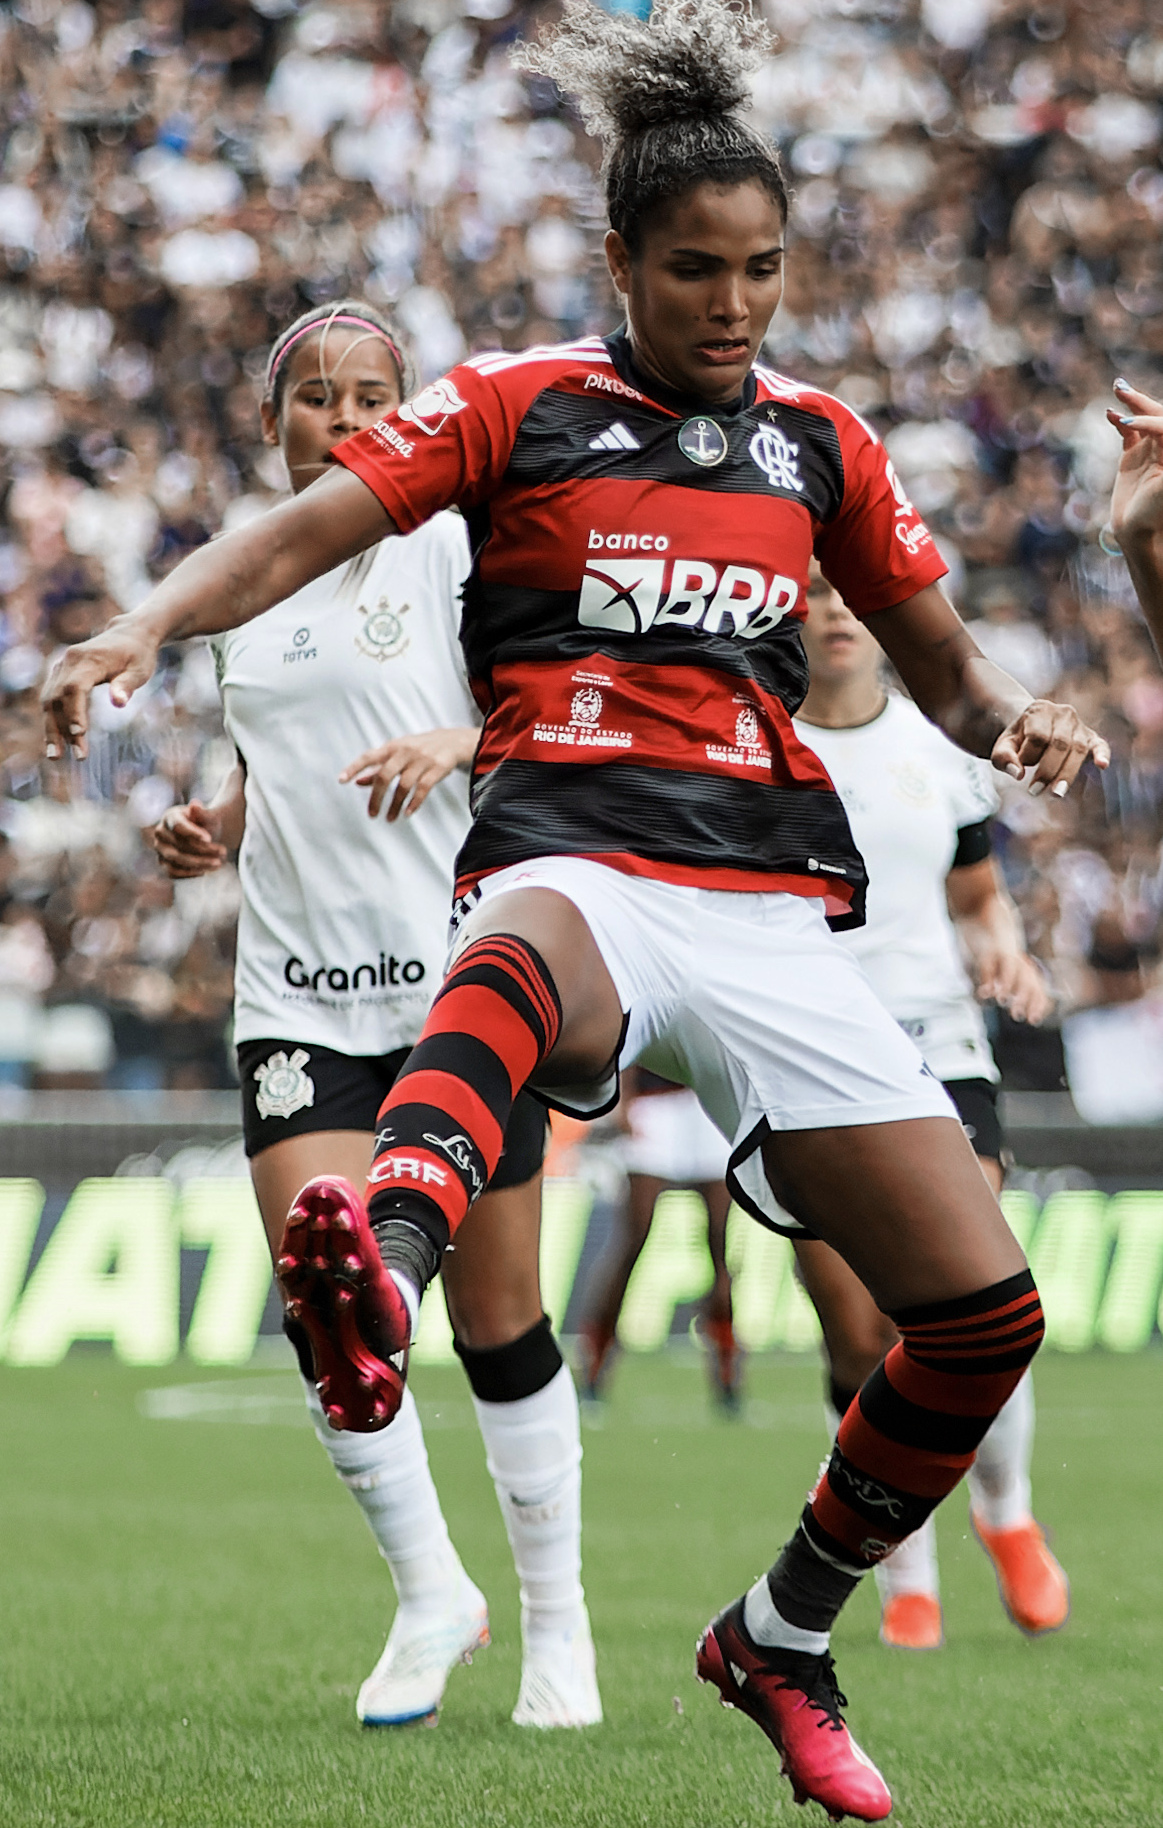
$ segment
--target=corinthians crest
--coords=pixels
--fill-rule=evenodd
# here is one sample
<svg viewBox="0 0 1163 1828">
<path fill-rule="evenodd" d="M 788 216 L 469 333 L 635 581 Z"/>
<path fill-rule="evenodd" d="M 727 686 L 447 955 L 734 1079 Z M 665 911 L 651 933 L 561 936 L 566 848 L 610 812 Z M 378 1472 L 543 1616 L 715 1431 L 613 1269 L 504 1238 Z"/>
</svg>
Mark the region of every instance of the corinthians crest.
<svg viewBox="0 0 1163 1828">
<path fill-rule="evenodd" d="M 289 1119 L 296 1111 L 313 1106 L 315 1093 L 314 1081 L 303 1070 L 311 1055 L 300 1047 L 289 1058 L 283 1050 L 275 1051 L 269 1059 L 257 1068 L 253 1076 L 259 1086 L 256 1101 L 259 1118 L 264 1119 L 275 1117 Z"/>
<path fill-rule="evenodd" d="M 396 657 L 407 649 L 410 640 L 404 628 L 403 619 L 410 611 L 410 604 L 403 604 L 399 610 L 392 609 L 386 596 L 381 596 L 375 608 L 369 611 L 362 603 L 359 607 L 359 614 L 365 619 L 355 639 L 356 648 L 362 653 L 378 661 L 385 661 Z"/>
</svg>

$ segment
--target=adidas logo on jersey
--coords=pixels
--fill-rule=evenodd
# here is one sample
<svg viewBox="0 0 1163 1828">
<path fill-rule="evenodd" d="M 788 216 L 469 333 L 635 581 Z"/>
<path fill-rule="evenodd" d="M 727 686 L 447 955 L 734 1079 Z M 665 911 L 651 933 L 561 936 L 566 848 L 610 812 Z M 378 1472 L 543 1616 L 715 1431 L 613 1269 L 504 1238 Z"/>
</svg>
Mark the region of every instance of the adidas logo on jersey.
<svg viewBox="0 0 1163 1828">
<path fill-rule="evenodd" d="M 590 441 L 588 448 L 597 451 L 630 451 L 642 449 L 640 443 L 621 421 L 615 421 L 606 430 Z"/>
<path fill-rule="evenodd" d="M 582 578 L 577 617 L 580 625 L 637 634 L 668 623 L 751 640 L 771 631 L 797 604 L 800 588 L 794 579 L 778 574 L 772 576 L 750 566 L 730 565 L 720 570 L 710 561 L 699 559 L 591 559 Z"/>
</svg>

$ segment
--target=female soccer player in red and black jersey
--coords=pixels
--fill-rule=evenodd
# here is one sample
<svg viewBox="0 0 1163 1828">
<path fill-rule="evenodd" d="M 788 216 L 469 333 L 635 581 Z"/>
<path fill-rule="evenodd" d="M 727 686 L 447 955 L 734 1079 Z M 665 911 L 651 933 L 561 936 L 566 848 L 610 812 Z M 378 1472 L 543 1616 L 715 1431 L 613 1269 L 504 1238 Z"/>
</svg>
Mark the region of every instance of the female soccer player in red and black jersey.
<svg viewBox="0 0 1163 1828">
<path fill-rule="evenodd" d="M 863 1574 L 917 1527 L 962 1476 L 1043 1336 L 1038 1293 L 943 1090 L 826 927 L 860 920 L 865 872 L 826 772 L 790 728 L 807 679 L 799 630 L 810 554 L 872 628 L 924 712 L 965 748 L 1057 795 L 1106 748 L 1070 708 L 1032 699 L 977 651 L 938 584 L 945 568 L 870 430 L 838 401 L 754 365 L 781 288 L 786 192 L 776 156 L 740 113 L 767 35 L 734 0 L 658 0 L 648 25 L 577 0 L 530 63 L 573 92 L 607 142 L 608 260 L 629 321 L 611 338 L 471 361 L 338 449 L 336 467 L 292 502 L 185 560 L 140 608 L 62 659 L 45 688 L 50 744 L 84 746 L 87 691 L 108 680 L 119 703 L 151 675 L 160 641 L 237 626 L 392 530 L 407 532 L 452 501 L 465 511 L 475 554 L 461 634 L 485 722 L 473 784 L 474 825 L 460 856 L 457 942 L 442 990 L 382 1112 L 366 1207 L 350 1186 L 327 1180 L 305 1189 L 289 1215 L 279 1275 L 308 1332 L 330 1407 L 356 1429 L 374 1426 L 374 1405 L 399 1401 L 415 1300 L 496 1161 L 514 1092 L 529 1082 L 563 1109 L 608 1109 L 621 1057 L 691 1085 L 733 1145 L 734 1194 L 759 1218 L 776 1216 L 773 1192 L 853 1266 L 902 1337 L 845 1415 L 831 1461 L 772 1570 L 703 1633 L 697 1668 L 779 1745 L 796 1794 L 871 1821 L 889 1814 L 889 1790 L 845 1728 L 828 1646 L 831 1623 Z"/>
</svg>

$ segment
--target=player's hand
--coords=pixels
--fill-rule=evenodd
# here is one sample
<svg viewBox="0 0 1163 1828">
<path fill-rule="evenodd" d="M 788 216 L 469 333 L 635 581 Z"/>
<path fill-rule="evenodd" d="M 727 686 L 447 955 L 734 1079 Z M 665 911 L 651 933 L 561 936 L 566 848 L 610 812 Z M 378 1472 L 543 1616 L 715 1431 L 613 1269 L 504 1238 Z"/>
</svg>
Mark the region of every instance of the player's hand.
<svg viewBox="0 0 1163 1828">
<path fill-rule="evenodd" d="M 1043 974 L 1034 960 L 1025 954 L 999 951 L 986 954 L 978 959 L 976 967 L 977 980 L 976 993 L 979 1001 L 995 1003 L 1006 1010 L 1014 1020 L 1036 1026 L 1041 1024 L 1053 1005 Z"/>
<path fill-rule="evenodd" d="M 1123 438 L 1123 451 L 1115 481 L 1111 511 L 1111 530 L 1120 547 L 1163 531 L 1163 403 L 1119 380 L 1114 387 L 1120 402 L 1120 409 L 1108 409 L 1107 418 Z"/>
<path fill-rule="evenodd" d="M 396 738 L 362 754 L 339 775 L 340 783 L 355 781 L 357 785 L 371 789 L 367 809 L 369 818 L 377 818 L 389 789 L 395 786 L 385 815 L 390 823 L 405 813 L 413 817 L 434 787 L 458 767 L 466 767 L 472 760 L 479 734 L 470 728 L 434 729 L 419 735 Z"/>
<path fill-rule="evenodd" d="M 113 705 L 123 708 L 133 693 L 151 679 L 157 662 L 157 643 L 145 628 L 117 616 L 102 633 L 67 649 L 54 665 L 42 691 L 41 702 L 45 720 L 46 752 L 51 759 L 62 756 L 70 746 L 79 758 L 87 754 L 89 698 L 95 686 L 108 682 Z"/>
<path fill-rule="evenodd" d="M 221 815 L 196 800 L 187 804 L 171 807 L 151 832 L 151 842 L 166 872 L 175 880 L 201 876 L 219 869 L 226 860 L 228 852 L 221 840 Z"/>
<path fill-rule="evenodd" d="M 1064 797 L 1086 761 L 1091 759 L 1099 769 L 1106 769 L 1110 760 L 1110 746 L 1092 729 L 1085 724 L 1073 706 L 1036 698 L 1024 708 L 996 741 L 991 756 L 992 766 L 1020 781 L 1028 767 L 1036 770 L 1028 791 L 1036 797 L 1048 788 L 1055 797 Z"/>
</svg>

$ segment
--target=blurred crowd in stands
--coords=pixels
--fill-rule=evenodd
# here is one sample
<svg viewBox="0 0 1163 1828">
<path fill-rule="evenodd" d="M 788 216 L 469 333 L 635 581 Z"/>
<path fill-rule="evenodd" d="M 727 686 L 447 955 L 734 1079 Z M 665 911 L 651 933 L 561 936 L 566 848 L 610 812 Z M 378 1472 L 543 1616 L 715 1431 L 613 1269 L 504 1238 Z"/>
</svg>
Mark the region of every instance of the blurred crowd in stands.
<svg viewBox="0 0 1163 1828">
<path fill-rule="evenodd" d="M 421 374 L 432 378 L 467 352 L 610 330 L 618 316 L 602 260 L 598 152 L 550 84 L 515 77 L 505 54 L 550 8 L 483 0 L 9 0 L 0 22 L 0 1083 L 194 1087 L 229 1083 L 227 1032 L 237 885 L 232 870 L 172 890 L 143 838 L 169 804 L 213 789 L 228 762 L 208 652 L 173 652 L 162 675 L 121 714 L 99 704 L 91 758 L 53 767 L 41 760 L 36 691 L 55 648 L 95 629 L 217 529 L 276 500 L 285 476 L 259 439 L 258 395 L 268 341 L 301 308 L 354 292 L 391 306 L 414 339 Z M 1116 374 L 1163 392 L 1163 14 L 1148 0 L 764 0 L 779 48 L 755 81 L 756 118 L 781 144 L 795 192 L 787 289 L 767 350 L 775 366 L 833 390 L 875 424 L 950 564 L 952 592 L 982 647 L 1034 691 L 1068 693 L 1112 741 L 1113 767 L 1063 805 L 1004 786 L 998 845 L 1030 939 L 1060 995 L 1072 1078 L 1108 1084 L 1104 1047 L 1146 1116 L 1163 1116 L 1163 1015 L 1154 998 L 1163 898 L 1163 677 L 1104 526 L 1119 445 L 1103 416 Z M 1002 1022 L 999 1041 L 1010 1086 L 1051 1090 L 1064 1083 L 1061 1029 L 1026 1037 Z"/>
</svg>

